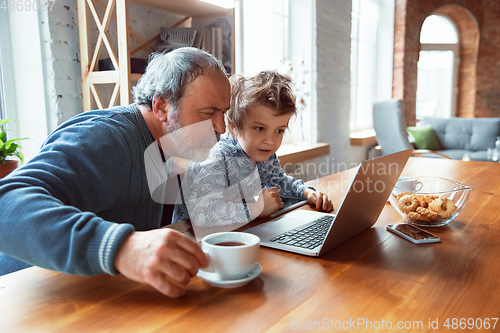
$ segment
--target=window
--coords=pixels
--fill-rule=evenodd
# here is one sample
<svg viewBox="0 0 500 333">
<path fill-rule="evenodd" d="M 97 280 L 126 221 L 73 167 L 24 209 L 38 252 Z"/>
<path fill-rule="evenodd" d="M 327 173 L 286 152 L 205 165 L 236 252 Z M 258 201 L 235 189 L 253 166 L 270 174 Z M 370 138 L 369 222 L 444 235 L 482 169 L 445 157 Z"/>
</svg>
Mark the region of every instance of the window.
<svg viewBox="0 0 500 333">
<path fill-rule="evenodd" d="M 351 45 L 351 104 L 350 125 L 351 129 L 365 129 L 371 127 L 372 123 L 371 119 L 371 115 L 373 104 L 375 97 L 376 54 L 377 44 L 377 32 L 379 17 L 379 3 L 375 0 L 353 0 L 352 24 Z"/>
<path fill-rule="evenodd" d="M 0 119 L 6 119 L 5 107 L 4 100 L 3 84 L 2 75 L 2 63 L 1 54 L 0 57 Z"/>
<path fill-rule="evenodd" d="M 264 0 L 247 0 L 243 2 L 244 10 L 243 8 L 244 15 L 243 19 L 244 25 L 244 61 L 243 70 L 245 76 L 255 75 L 262 70 L 267 69 L 280 69 L 283 58 L 287 58 L 288 34 L 288 0 L 276 0 L 272 1 Z"/>
<path fill-rule="evenodd" d="M 351 131 L 368 129 L 373 127 L 372 115 L 373 103 L 379 100 L 392 99 L 392 69 L 394 29 L 393 25 L 394 19 L 394 0 L 352 0 L 351 54 L 351 101 L 350 124 Z"/>
<path fill-rule="evenodd" d="M 0 10 L 0 31 L 3 31 L 0 34 L 0 119 L 17 119 L 15 99 L 13 68 L 11 49 L 11 45 L 9 21 L 9 12 L 7 11 Z M 8 126 L 4 124 L 3 129 L 9 128 L 8 137 L 18 137 L 18 126 L 14 123 L 10 123 Z"/>
<path fill-rule="evenodd" d="M 284 143 L 301 142 L 313 142 L 311 131 L 312 125 L 313 109 L 311 99 L 313 89 L 311 75 L 313 46 L 312 41 L 312 26 L 313 0 L 244 0 L 242 4 L 243 28 L 242 64 L 239 75 L 252 76 L 263 70 L 277 70 L 281 73 L 288 74 L 294 81 L 297 97 L 297 117 L 292 117 L 289 126 L 290 130 L 285 133 Z"/>
<path fill-rule="evenodd" d="M 8 13 L 0 9 L 0 30 L 4 32 L 0 37 L 0 119 L 7 119 L 5 95 L 6 97 L 5 88 L 5 76 L 6 72 L 4 69 L 7 65 L 6 63 L 9 58 L 7 52 L 10 48 L 9 34 L 8 25 Z"/>
<path fill-rule="evenodd" d="M 443 16 L 432 15 L 427 17 L 423 24 L 420 37 L 421 49 L 419 54 L 416 109 L 416 118 L 420 119 L 427 116 L 445 118 L 456 115 L 456 100 L 458 89 L 458 77 L 459 51 L 458 36 L 456 28 L 450 20 Z"/>
<path fill-rule="evenodd" d="M 38 153 L 39 148 L 48 135 L 48 123 L 46 101 L 47 95 L 45 91 L 44 68 L 43 47 L 40 29 L 41 12 L 33 11 L 0 11 L 0 56 L 3 86 L 3 104 L 6 117 L 18 121 L 9 125 L 9 136 L 16 137 L 29 137 L 30 139 L 22 142 L 25 163 Z M 26 93 L 29 93 L 29 98 L 26 98 Z"/>
<path fill-rule="evenodd" d="M 0 34 L 0 119 L 12 119 L 17 120 L 14 82 L 13 63 L 11 48 L 11 44 L 9 20 L 9 12 L 7 11 L 0 10 L 0 31 L 3 31 Z M 9 123 L 9 125 L 4 125 L 3 129 L 9 128 L 8 137 L 19 137 L 18 128 L 17 123 Z"/>
</svg>

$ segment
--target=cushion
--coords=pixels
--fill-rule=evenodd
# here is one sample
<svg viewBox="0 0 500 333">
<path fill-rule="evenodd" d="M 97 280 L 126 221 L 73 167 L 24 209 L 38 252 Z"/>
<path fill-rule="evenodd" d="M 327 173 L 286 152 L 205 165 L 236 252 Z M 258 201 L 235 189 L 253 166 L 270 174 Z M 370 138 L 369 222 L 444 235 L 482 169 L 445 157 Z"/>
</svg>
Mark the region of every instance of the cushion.
<svg viewBox="0 0 500 333">
<path fill-rule="evenodd" d="M 441 146 L 431 125 L 427 125 L 420 127 L 408 127 L 407 132 L 413 137 L 415 146 L 417 149 L 440 150 Z"/>
<path fill-rule="evenodd" d="M 471 130 L 472 123 L 468 119 L 462 118 L 426 118 L 419 120 L 421 121 L 417 124 L 421 126 L 431 125 L 443 149 L 469 149 L 470 144 Z"/>
<path fill-rule="evenodd" d="M 474 151 L 487 150 L 487 148 L 494 148 L 497 137 L 500 136 L 500 118 L 475 118 L 472 128 L 472 132 L 470 145 L 469 149 Z"/>
</svg>

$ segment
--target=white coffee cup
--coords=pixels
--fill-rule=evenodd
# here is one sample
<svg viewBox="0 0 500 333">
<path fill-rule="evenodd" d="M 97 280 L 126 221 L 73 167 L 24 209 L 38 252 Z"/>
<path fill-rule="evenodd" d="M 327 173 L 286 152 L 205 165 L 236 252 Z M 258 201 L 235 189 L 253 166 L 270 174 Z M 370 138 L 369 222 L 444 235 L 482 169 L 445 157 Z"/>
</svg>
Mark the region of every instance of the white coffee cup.
<svg viewBox="0 0 500 333">
<path fill-rule="evenodd" d="M 204 271 L 217 274 L 222 280 L 236 280 L 245 277 L 255 266 L 257 256 L 260 243 L 260 239 L 258 236 L 241 232 L 221 232 L 208 235 L 203 238 L 201 242 L 202 249 L 209 259 L 209 265 Z"/>
<path fill-rule="evenodd" d="M 397 182 L 396 185 L 399 189 L 406 191 L 413 192 L 417 192 L 421 190 L 423 185 L 422 183 L 415 179 L 410 177 L 400 177 Z"/>
</svg>

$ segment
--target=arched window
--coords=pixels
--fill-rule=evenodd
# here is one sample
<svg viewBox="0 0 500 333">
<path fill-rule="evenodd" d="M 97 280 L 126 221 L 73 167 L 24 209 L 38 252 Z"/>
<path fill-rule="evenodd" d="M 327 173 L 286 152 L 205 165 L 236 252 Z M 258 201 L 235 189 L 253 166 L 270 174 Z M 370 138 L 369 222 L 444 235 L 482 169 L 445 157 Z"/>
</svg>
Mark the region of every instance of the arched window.
<svg viewBox="0 0 500 333">
<path fill-rule="evenodd" d="M 427 116 L 445 118 L 452 116 L 456 116 L 456 111 L 458 87 L 459 43 L 457 30 L 454 24 L 448 18 L 438 15 L 432 15 L 427 17 L 423 24 L 420 36 L 420 41 L 421 45 L 418 64 L 418 75 L 416 109 L 416 118 L 420 119 Z"/>
</svg>

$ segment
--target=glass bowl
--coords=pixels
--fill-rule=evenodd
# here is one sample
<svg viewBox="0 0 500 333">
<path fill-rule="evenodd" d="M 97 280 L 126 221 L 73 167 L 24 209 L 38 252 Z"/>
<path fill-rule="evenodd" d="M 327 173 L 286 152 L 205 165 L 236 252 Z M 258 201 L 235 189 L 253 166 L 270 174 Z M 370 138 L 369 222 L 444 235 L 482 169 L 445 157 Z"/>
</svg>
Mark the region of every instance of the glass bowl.
<svg viewBox="0 0 500 333">
<path fill-rule="evenodd" d="M 401 177 L 396 184 L 389 198 L 391 204 L 405 222 L 418 226 L 429 227 L 439 227 L 447 224 L 459 215 L 465 206 L 468 200 L 471 187 L 454 181 L 438 177 L 422 176 L 420 177 Z"/>
</svg>

